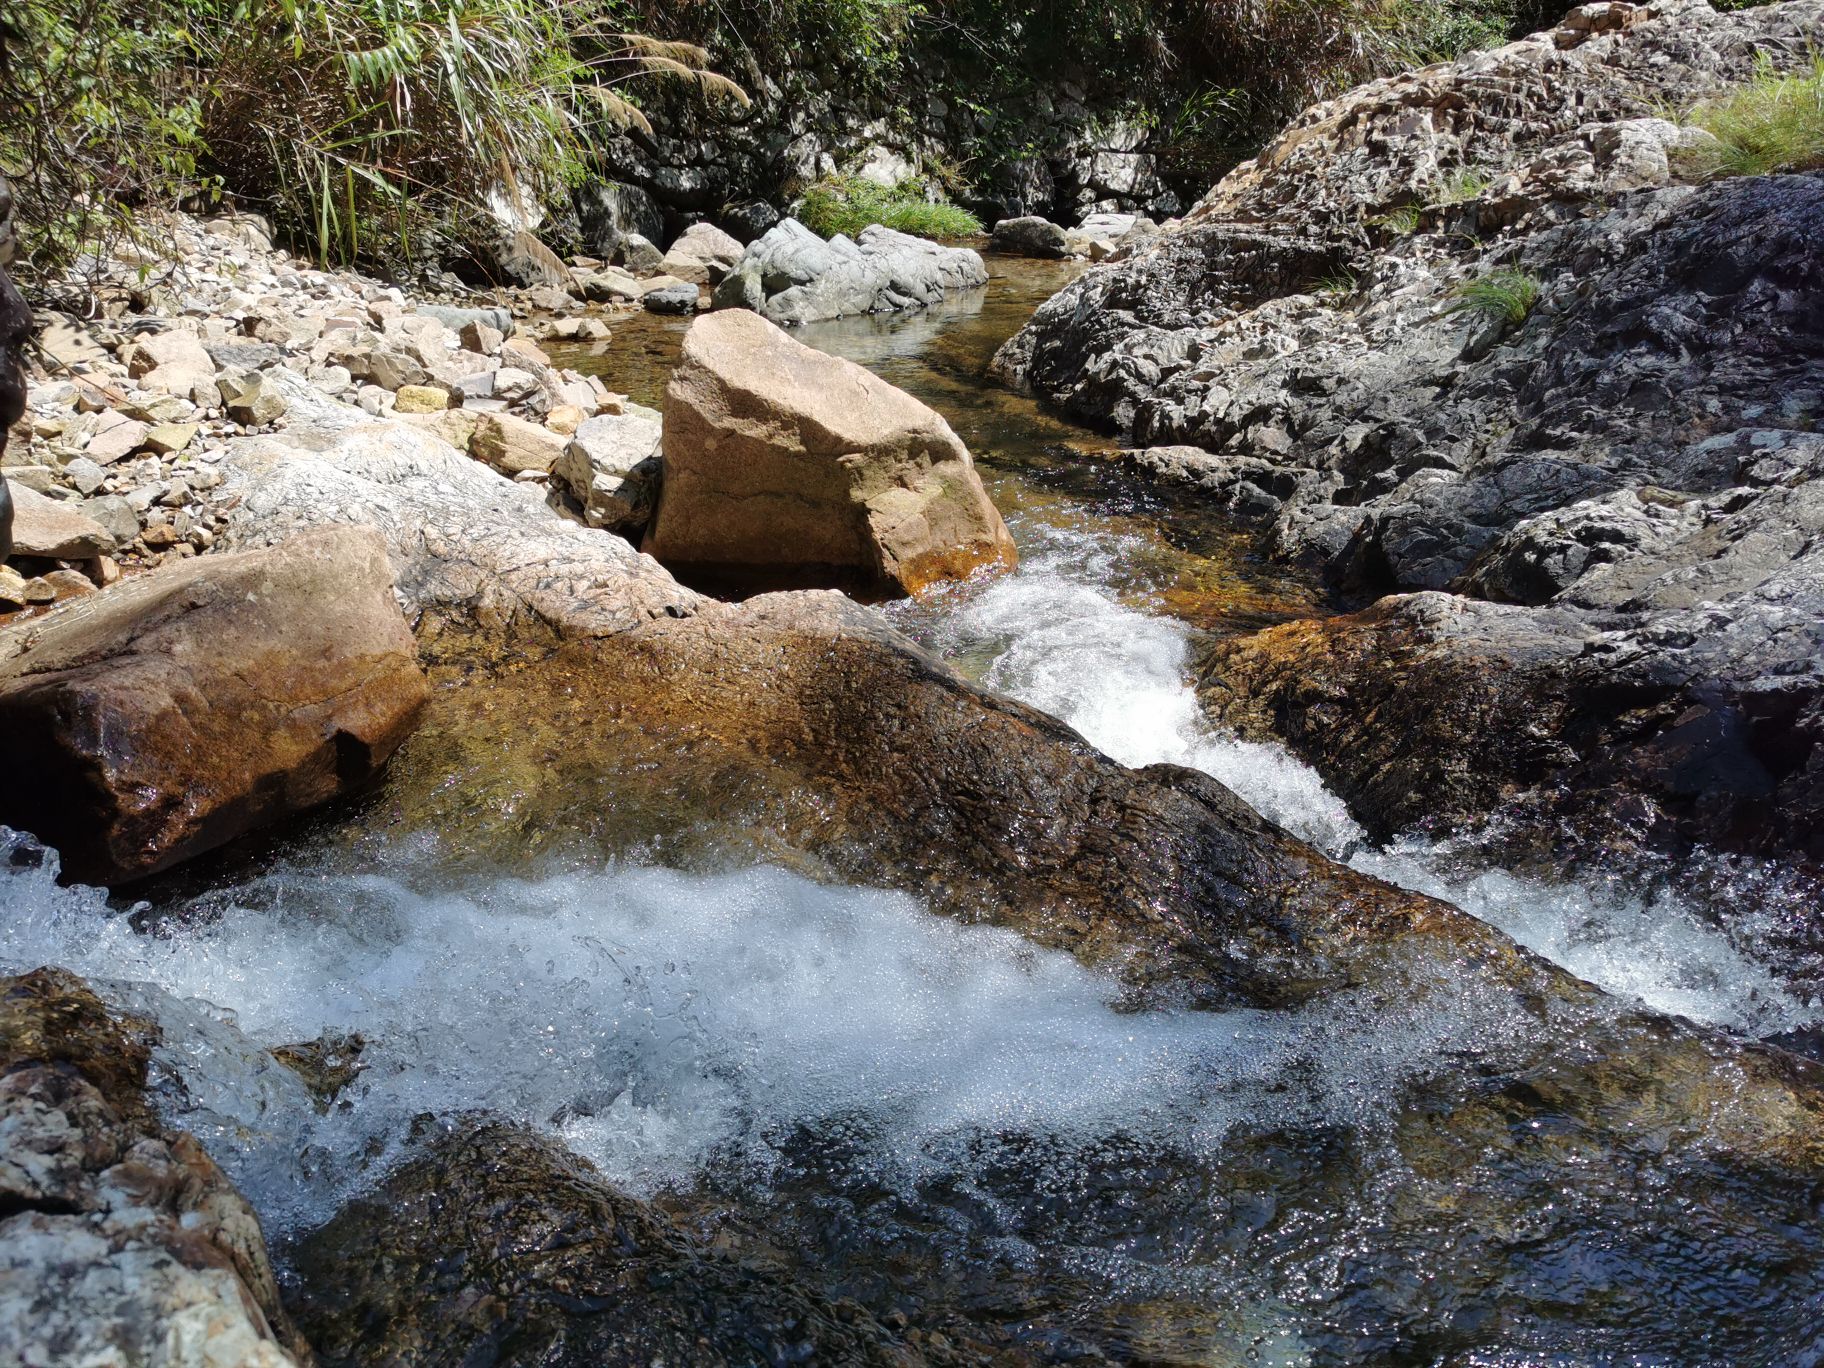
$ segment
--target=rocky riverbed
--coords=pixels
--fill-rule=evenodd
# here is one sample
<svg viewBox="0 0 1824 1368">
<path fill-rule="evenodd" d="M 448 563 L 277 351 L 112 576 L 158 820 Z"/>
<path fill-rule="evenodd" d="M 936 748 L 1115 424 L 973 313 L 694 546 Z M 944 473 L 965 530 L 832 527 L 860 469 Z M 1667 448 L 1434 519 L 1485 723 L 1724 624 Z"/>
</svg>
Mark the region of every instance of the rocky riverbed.
<svg viewBox="0 0 1824 1368">
<path fill-rule="evenodd" d="M 1785 1048 L 1811 1025 L 1799 975 L 1734 950 L 1665 904 L 1597 921 L 1607 954 L 1382 839 L 1423 820 L 1479 821 L 1545 753 L 1592 844 L 1619 789 L 1691 838 L 1792 855 L 1804 842 L 1764 834 L 1684 695 L 1629 695 L 1628 733 L 1589 730 L 1603 690 L 1563 674 L 1562 631 L 1702 655 L 1718 634 L 1675 637 L 1715 580 L 1639 558 L 1703 534 L 1775 628 L 1807 633 L 1802 476 L 1749 477 L 1806 434 L 1765 420 L 1804 386 L 1802 325 L 1759 347 L 1716 310 L 1654 405 L 1636 378 L 1579 411 L 1558 504 L 1466 533 L 1388 536 L 1401 483 L 1313 455 L 1318 433 L 1384 452 L 1342 408 L 1384 405 L 1463 437 L 1462 463 L 1419 463 L 1446 509 L 1507 507 L 1457 487 L 1510 489 L 1520 390 L 1619 344 L 1575 288 L 1500 336 L 1466 336 L 1445 292 L 1506 250 L 1545 264 L 1574 240 L 1587 279 L 1641 278 L 1634 326 L 1660 338 L 1687 296 L 1798 318 L 1809 181 L 1636 188 L 1620 210 L 1591 189 L 1602 127 L 1676 143 L 1637 117 L 1646 84 L 1725 79 L 1816 29 L 1815 4 L 1721 16 L 1702 6 L 1587 6 L 1546 39 L 1362 90 L 1315 111 L 1183 222 L 1117 245 L 1002 352 L 1001 370 L 1148 443 L 1120 462 L 1027 405 L 1017 454 L 943 386 L 973 385 L 983 358 L 963 347 L 919 382 L 937 409 L 744 313 L 682 323 L 743 260 L 709 234 L 637 267 L 689 286 L 687 313 L 618 311 L 601 262 L 507 300 L 432 300 L 275 254 L 246 217 L 180 225 L 187 273 L 147 290 L 129 262 L 104 320 L 62 324 L 5 455 L 28 537 L 55 515 L 89 542 L 20 542 L 26 601 L 0 633 L 0 706 L 32 782 L 8 785 L 5 836 L 0 983 L 0 1354 L 28 1362 L 759 1363 L 1803 1361 L 1816 1352 L 1824 1071 Z M 1478 111 L 1424 137 L 1432 153 L 1529 129 L 1569 179 L 1470 250 L 1432 228 L 1382 242 L 1363 184 L 1419 184 L 1413 109 Z M 800 334 L 899 379 L 895 348 L 938 345 L 968 304 L 895 290 L 917 312 Z M 1618 470 L 1654 531 L 1577 561 L 1539 529 L 1573 524 Z M 656 408 L 616 393 L 616 329 L 678 328 L 683 362 Z M 1422 587 L 1338 617 L 1321 591 L 1235 555 L 1230 517 L 1272 525 L 1260 552 L 1319 564 L 1343 596 Z M 1214 387 L 1247 385 L 1339 412 L 1216 433 Z M 869 594 L 918 592 L 883 612 L 828 589 L 761 592 L 769 526 L 778 570 L 869 575 Z M 1349 302 L 1291 290 L 1339 241 L 1364 263 Z M 1651 251 L 1595 250 L 1588 235 L 1625 208 Z M 1668 734 L 1695 791 L 1685 808 L 1652 759 Z M 1396 548 L 1463 562 L 1433 585 Z M 1681 492 L 1727 446 L 1731 484 Z M 1414 348 L 1452 376 L 1428 389 L 1408 373 Z M 1247 586 L 1220 609 L 1199 584 L 1224 573 Z M 1751 233 L 1754 192 L 1792 213 Z M 154 427 L 196 424 L 185 443 L 154 451 Z M 1286 739 L 1334 783 L 1336 795 L 1266 737 Z M 1724 673 L 1716 707 L 1750 706 Z M 1487 621 L 1501 647 L 1457 645 Z"/>
</svg>

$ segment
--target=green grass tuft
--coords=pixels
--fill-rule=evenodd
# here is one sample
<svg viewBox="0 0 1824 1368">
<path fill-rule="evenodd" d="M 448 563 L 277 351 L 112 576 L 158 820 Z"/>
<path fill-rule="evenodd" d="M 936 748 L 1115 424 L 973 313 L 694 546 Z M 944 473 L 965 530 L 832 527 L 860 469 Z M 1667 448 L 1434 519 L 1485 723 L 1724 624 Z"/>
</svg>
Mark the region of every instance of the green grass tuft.
<svg viewBox="0 0 1824 1368">
<path fill-rule="evenodd" d="M 805 225 L 826 238 L 841 233 L 852 237 L 873 224 L 928 238 L 951 240 L 984 232 L 982 223 L 971 213 L 949 202 L 930 202 L 922 185 L 912 180 L 889 188 L 853 177 L 832 177 L 818 182 L 804 193 L 797 216 Z"/>
<path fill-rule="evenodd" d="M 1824 168 L 1824 58 L 1816 58 L 1809 72 L 1780 76 L 1765 66 L 1750 83 L 1693 110 L 1687 121 L 1716 139 L 1686 152 L 1681 159 L 1681 171 L 1704 178 L 1797 172 Z"/>
<path fill-rule="evenodd" d="M 1458 171 L 1438 184 L 1433 202 L 1445 206 L 1467 203 L 1480 197 L 1493 182 L 1495 176 L 1486 170 L 1476 167 L 1469 167 Z"/>
<path fill-rule="evenodd" d="M 1408 236 L 1417 231 L 1421 216 L 1421 209 L 1416 206 L 1406 206 L 1369 220 L 1369 226 L 1383 228 L 1395 236 Z"/>
<path fill-rule="evenodd" d="M 1489 320 L 1515 324 L 1523 322 L 1536 306 L 1542 287 L 1541 281 L 1530 273 L 1512 268 L 1502 268 L 1461 284 L 1453 292 L 1456 302 L 1445 311 L 1449 313 L 1468 312 Z"/>
</svg>

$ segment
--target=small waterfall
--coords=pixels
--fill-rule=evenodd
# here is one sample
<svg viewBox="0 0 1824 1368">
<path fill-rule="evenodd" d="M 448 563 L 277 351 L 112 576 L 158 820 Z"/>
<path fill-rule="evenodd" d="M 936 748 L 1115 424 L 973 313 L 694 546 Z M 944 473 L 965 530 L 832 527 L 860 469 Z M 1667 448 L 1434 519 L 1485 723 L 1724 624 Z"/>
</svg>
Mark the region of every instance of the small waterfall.
<svg viewBox="0 0 1824 1368">
<path fill-rule="evenodd" d="M 998 689 L 1062 718 L 1105 752 L 1129 766 L 1171 761 L 1215 776 L 1269 819 L 1366 873 L 1455 903 L 1583 978 L 1656 1009 L 1759 1036 L 1811 1026 L 1820 1018 L 1817 1006 L 1799 1001 L 1764 962 L 1673 894 L 1643 895 L 1618 878 L 1549 883 L 1478 865 L 1471 844 L 1404 840 L 1376 850 L 1315 771 L 1279 747 L 1246 742 L 1223 734 L 1206 719 L 1187 680 L 1190 630 L 1173 619 L 1121 601 L 1109 585 L 1133 580 L 1122 561 L 1144 551 L 1134 540 L 1029 519 L 1015 530 L 1026 551 L 1018 572 L 954 596 L 939 617 L 914 608 L 902 615 L 912 632 Z"/>
</svg>

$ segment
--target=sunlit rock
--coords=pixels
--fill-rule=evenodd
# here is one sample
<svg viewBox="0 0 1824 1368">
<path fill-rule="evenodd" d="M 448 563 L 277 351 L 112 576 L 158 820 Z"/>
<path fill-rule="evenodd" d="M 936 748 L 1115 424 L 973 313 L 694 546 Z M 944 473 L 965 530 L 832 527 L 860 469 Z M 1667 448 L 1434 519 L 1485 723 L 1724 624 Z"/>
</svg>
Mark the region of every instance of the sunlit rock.
<svg viewBox="0 0 1824 1368">
<path fill-rule="evenodd" d="M 784 575 L 814 582 L 858 581 L 868 589 L 907 593 L 990 566 L 1011 566 L 1017 558 L 1012 539 L 984 490 L 967 449 L 939 414 L 852 362 L 807 348 L 750 311 L 720 311 L 694 323 L 667 391 L 664 427 L 666 483 L 645 549 L 669 567 L 716 572 Z"/>
</svg>

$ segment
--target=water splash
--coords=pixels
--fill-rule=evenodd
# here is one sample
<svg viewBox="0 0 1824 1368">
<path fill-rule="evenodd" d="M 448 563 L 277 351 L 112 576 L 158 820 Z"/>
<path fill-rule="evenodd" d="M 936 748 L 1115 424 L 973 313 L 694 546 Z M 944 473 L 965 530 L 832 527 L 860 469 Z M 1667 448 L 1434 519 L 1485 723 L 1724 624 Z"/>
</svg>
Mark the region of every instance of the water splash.
<svg viewBox="0 0 1824 1368">
<path fill-rule="evenodd" d="M 1475 858 L 1474 842 L 1434 843 L 1409 838 L 1377 851 L 1316 771 L 1278 746 L 1249 743 L 1224 734 L 1208 721 L 1187 681 L 1190 630 L 1129 593 L 1124 603 L 1109 586 L 1132 583 L 1144 547 L 1090 528 L 1076 529 L 1031 521 L 1018 528 L 1026 556 L 1014 575 L 969 585 L 934 618 L 900 610 L 906 627 L 991 685 L 1063 719 L 1111 756 L 1129 765 L 1169 762 L 1196 768 L 1220 780 L 1269 819 L 1366 873 L 1454 902 L 1582 978 L 1659 1010 L 1759 1036 L 1797 1030 L 1819 1020 L 1818 1005 L 1801 1001 L 1755 951 L 1753 926 L 1723 931 L 1671 891 L 1642 892 L 1623 880 L 1595 875 L 1578 882 L 1533 879 L 1490 869 Z"/>
<path fill-rule="evenodd" d="M 709 1167 L 764 1185 L 795 1130 L 863 1139 L 874 1178 L 908 1191 L 936 1171 L 955 1172 L 965 1137 L 1019 1135 L 1068 1155 L 1112 1139 L 1208 1161 L 1237 1121 L 1271 1113 L 1293 1126 L 1342 1125 L 1368 1133 L 1385 1125 L 1406 1085 L 1526 1026 L 1512 1004 L 1461 985 L 1412 995 L 1402 1011 L 1344 995 L 1300 1013 L 1121 1013 L 1117 982 L 1006 931 L 940 919 L 903 894 L 821 886 L 773 868 L 707 876 L 642 867 L 457 883 L 429 868 L 401 878 L 286 869 L 214 899 L 214 917 L 173 934 L 143 935 L 96 890 L 56 888 L 53 860 L 0 876 L 0 962 L 10 971 L 56 962 L 101 982 L 116 1002 L 160 1019 L 172 1119 L 201 1134 L 279 1232 L 312 1223 L 370 1177 L 422 1113 L 485 1109 L 554 1131 L 634 1192 L 688 1186 Z M 259 1047 L 357 1031 L 370 1041 L 365 1070 L 337 1108 L 318 1116 L 295 1078 Z"/>
</svg>

